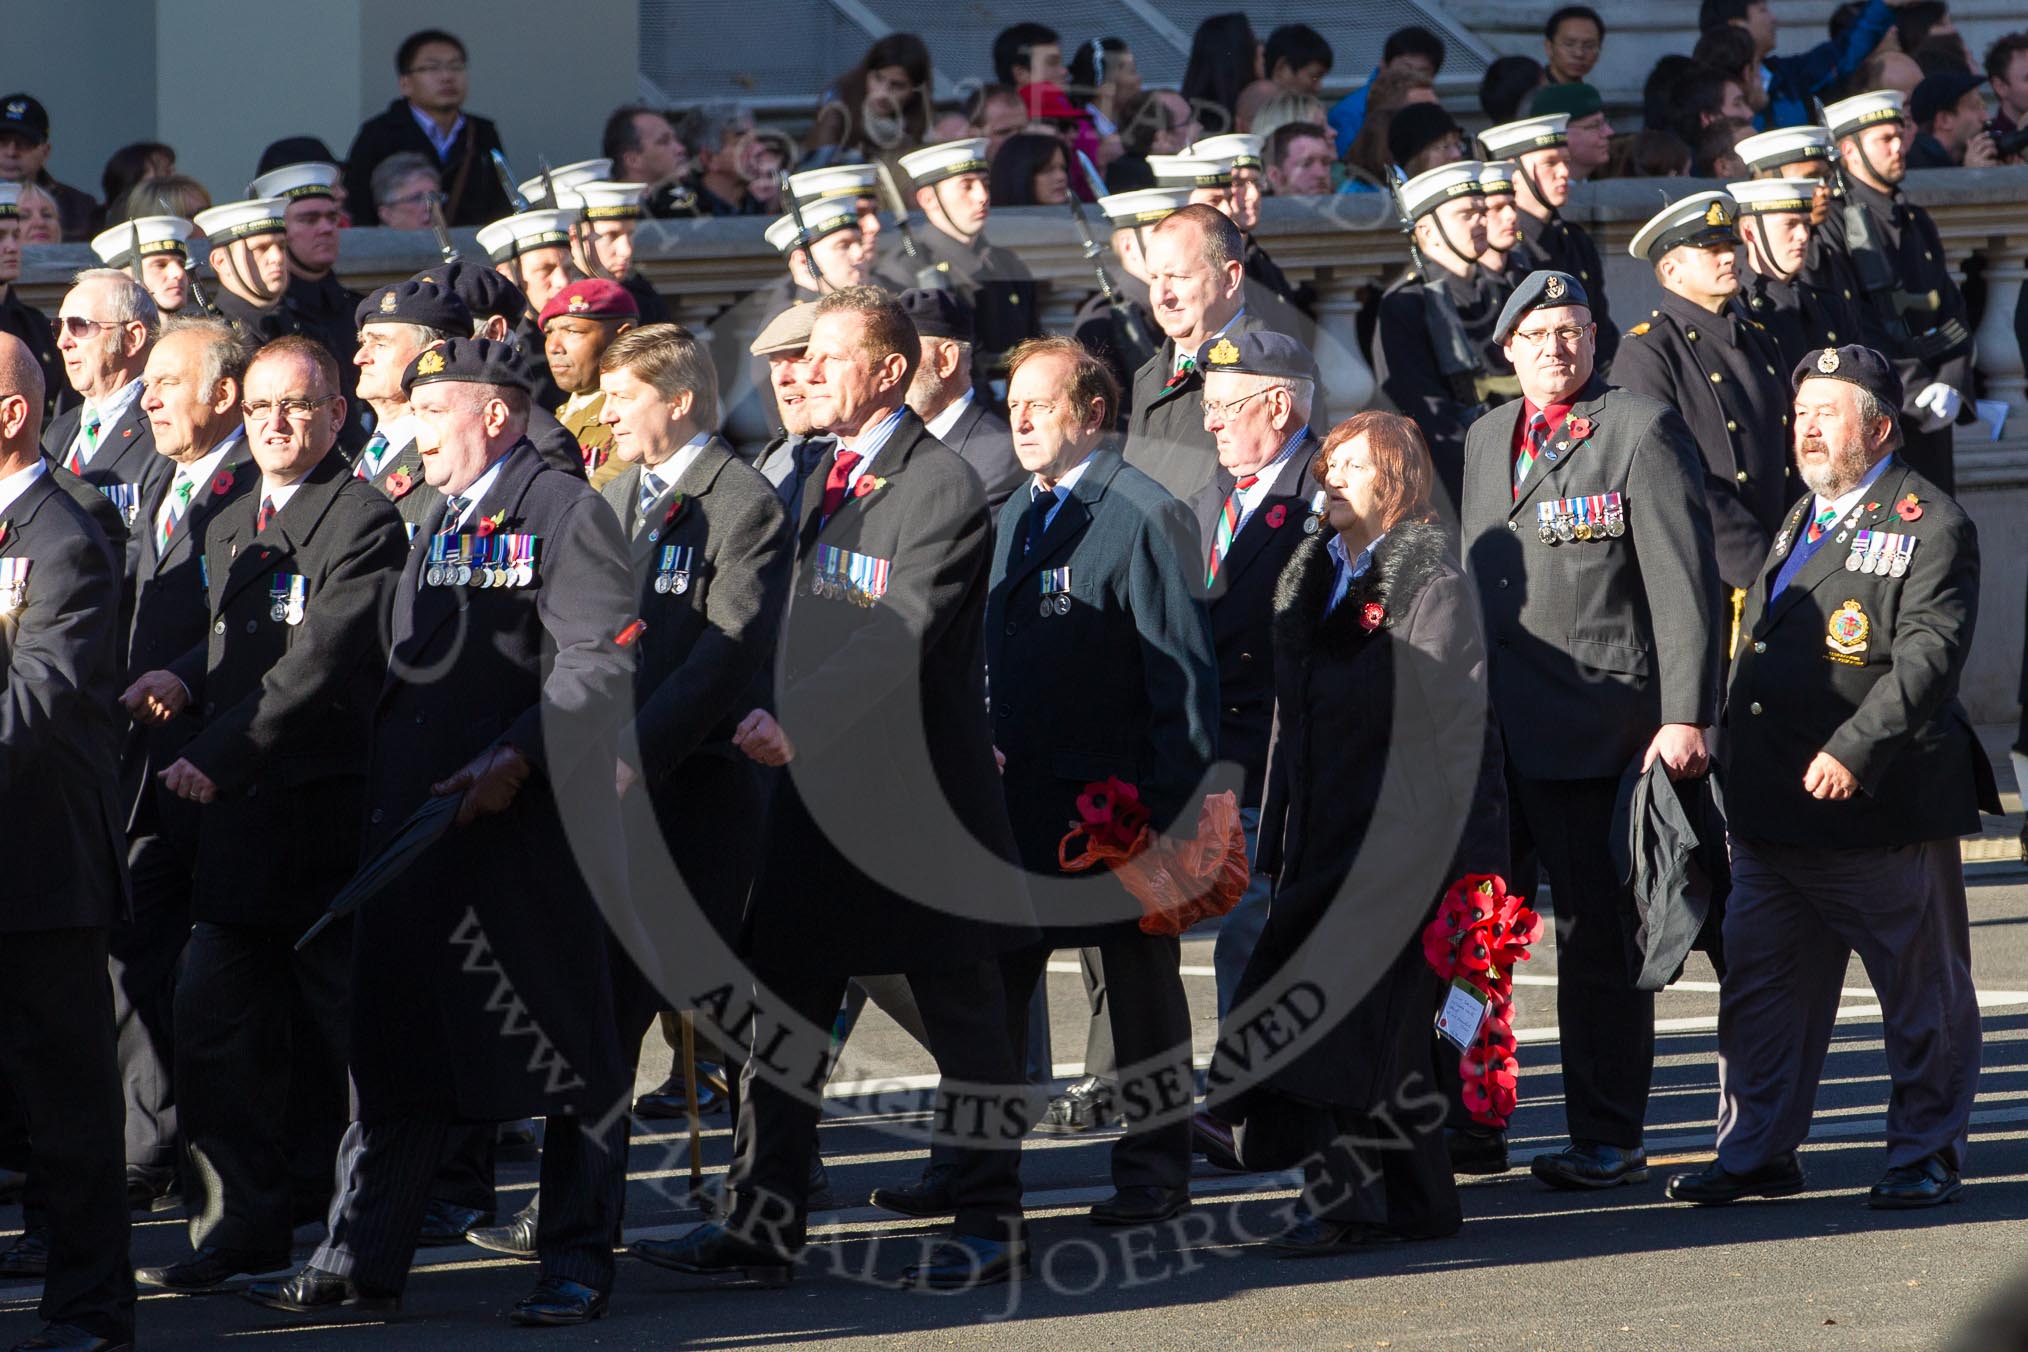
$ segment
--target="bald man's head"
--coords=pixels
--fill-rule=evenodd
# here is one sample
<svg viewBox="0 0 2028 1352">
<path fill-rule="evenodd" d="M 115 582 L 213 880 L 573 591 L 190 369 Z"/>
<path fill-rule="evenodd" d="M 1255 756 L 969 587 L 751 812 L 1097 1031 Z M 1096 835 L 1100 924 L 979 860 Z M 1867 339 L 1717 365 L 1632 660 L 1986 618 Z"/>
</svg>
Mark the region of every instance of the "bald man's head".
<svg viewBox="0 0 2028 1352">
<path fill-rule="evenodd" d="M 0 475 L 23 469 L 38 456 L 45 389 L 45 382 L 40 366 L 26 345 L 11 334 L 0 333 Z"/>
</svg>

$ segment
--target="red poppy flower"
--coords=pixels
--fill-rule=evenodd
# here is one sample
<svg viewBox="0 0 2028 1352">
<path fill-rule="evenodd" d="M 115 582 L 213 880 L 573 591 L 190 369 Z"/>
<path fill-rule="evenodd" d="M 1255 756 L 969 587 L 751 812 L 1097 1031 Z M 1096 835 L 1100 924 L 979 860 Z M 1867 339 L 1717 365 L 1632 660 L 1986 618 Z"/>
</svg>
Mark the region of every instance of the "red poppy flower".
<svg viewBox="0 0 2028 1352">
<path fill-rule="evenodd" d="M 1368 602 L 1363 607 L 1360 616 L 1361 627 L 1368 632 L 1376 631 L 1386 619 L 1386 613 L 1383 606 L 1377 602 Z"/>
<path fill-rule="evenodd" d="M 1920 519 L 1923 514 L 1923 510 L 1915 493 L 1911 493 L 1896 505 L 1896 512 L 1903 521 L 1912 522 Z"/>
<path fill-rule="evenodd" d="M 390 475 L 386 482 L 386 489 L 392 499 L 398 500 L 412 490 L 415 482 L 406 471 L 398 470 Z"/>
<path fill-rule="evenodd" d="M 234 474 L 230 471 L 223 471 L 217 475 L 211 486 L 211 492 L 215 495 L 221 495 L 231 490 L 234 482 Z"/>
<path fill-rule="evenodd" d="M 1285 504 L 1277 503 L 1268 509 L 1266 516 L 1266 522 L 1270 528 L 1279 529 L 1285 522 L 1287 518 L 1287 510 Z"/>
<path fill-rule="evenodd" d="M 1568 425 L 1569 436 L 1573 442 L 1580 441 L 1588 437 L 1594 429 L 1595 425 L 1589 418 L 1580 417 L 1571 421 Z"/>
<path fill-rule="evenodd" d="M 878 488 L 884 487 L 886 479 L 868 475 L 864 475 L 853 485 L 853 494 L 855 498 L 867 496 Z"/>
<path fill-rule="evenodd" d="M 679 516 L 684 505 L 684 499 L 679 495 L 673 498 L 666 511 L 661 524 L 665 529 L 672 524 Z"/>
<path fill-rule="evenodd" d="M 489 518 L 481 517 L 475 527 L 475 534 L 482 539 L 489 536 L 497 529 L 500 517 Z"/>
</svg>

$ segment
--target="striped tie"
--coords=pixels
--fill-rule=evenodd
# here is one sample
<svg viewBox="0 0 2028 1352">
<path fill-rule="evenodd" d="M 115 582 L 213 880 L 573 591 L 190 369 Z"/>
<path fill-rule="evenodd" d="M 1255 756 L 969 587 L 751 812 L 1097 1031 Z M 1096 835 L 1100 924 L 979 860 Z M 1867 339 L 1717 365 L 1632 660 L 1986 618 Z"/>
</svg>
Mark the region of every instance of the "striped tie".
<svg viewBox="0 0 2028 1352">
<path fill-rule="evenodd" d="M 88 404 L 84 408 L 82 416 L 84 447 L 81 452 L 78 442 L 73 442 L 65 467 L 73 474 L 82 474 L 98 447 L 101 423 L 98 411 Z"/>
<path fill-rule="evenodd" d="M 1547 443 L 1550 431 L 1548 420 L 1542 411 L 1538 410 L 1531 415 L 1520 451 L 1515 462 L 1513 490 L 1515 498 L 1519 498 L 1521 488 L 1533 465 Z"/>
<path fill-rule="evenodd" d="M 644 470 L 640 482 L 637 515 L 642 518 L 646 517 L 650 509 L 663 491 L 663 484 L 653 472 Z"/>
<path fill-rule="evenodd" d="M 470 502 L 468 498 L 461 496 L 452 496 L 446 499 L 443 517 L 438 533 L 443 534 L 455 533 Z"/>
<path fill-rule="evenodd" d="M 1207 588 L 1215 582 L 1223 559 L 1226 555 L 1237 532 L 1241 518 L 1240 495 L 1258 481 L 1258 475 L 1247 475 L 1238 479 L 1233 490 L 1225 500 L 1215 532 L 1213 547 L 1208 560 L 1206 579 Z"/>
<path fill-rule="evenodd" d="M 1838 514 L 1834 505 L 1825 508 L 1814 517 L 1806 532 L 1806 540 L 1810 543 L 1816 543 L 1837 519 Z"/>
<path fill-rule="evenodd" d="M 157 526 L 156 549 L 158 557 L 166 553 L 175 531 L 186 513 L 195 485 L 194 480 L 179 474 L 167 497 Z"/>
<path fill-rule="evenodd" d="M 257 534 L 265 531 L 276 513 L 276 507 L 271 496 L 264 495 L 258 512 L 256 527 Z"/>
<path fill-rule="evenodd" d="M 381 466 L 381 458 L 389 448 L 389 442 L 383 432 L 375 430 L 361 452 L 355 476 L 360 480 L 369 481 L 378 476 Z"/>
</svg>

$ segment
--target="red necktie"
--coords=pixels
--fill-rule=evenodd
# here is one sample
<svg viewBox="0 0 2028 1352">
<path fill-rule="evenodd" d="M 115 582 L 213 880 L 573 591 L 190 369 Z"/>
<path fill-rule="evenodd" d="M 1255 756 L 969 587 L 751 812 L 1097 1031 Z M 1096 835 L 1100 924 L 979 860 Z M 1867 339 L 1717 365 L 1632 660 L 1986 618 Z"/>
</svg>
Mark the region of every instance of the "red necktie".
<svg viewBox="0 0 2028 1352">
<path fill-rule="evenodd" d="M 1544 412 L 1538 410 L 1531 417 L 1526 429 L 1522 446 L 1516 458 L 1512 484 L 1514 497 L 1518 500 L 1522 485 L 1547 442 L 1550 434 L 1549 424 Z"/>
<path fill-rule="evenodd" d="M 822 505 L 822 518 L 827 519 L 836 512 L 844 502 L 852 470 L 862 458 L 861 453 L 842 449 L 836 452 L 834 463 L 827 477 Z"/>
<path fill-rule="evenodd" d="M 264 496 L 259 509 L 256 526 L 257 533 L 264 532 L 267 528 L 276 511 L 275 506 L 271 497 Z"/>
</svg>

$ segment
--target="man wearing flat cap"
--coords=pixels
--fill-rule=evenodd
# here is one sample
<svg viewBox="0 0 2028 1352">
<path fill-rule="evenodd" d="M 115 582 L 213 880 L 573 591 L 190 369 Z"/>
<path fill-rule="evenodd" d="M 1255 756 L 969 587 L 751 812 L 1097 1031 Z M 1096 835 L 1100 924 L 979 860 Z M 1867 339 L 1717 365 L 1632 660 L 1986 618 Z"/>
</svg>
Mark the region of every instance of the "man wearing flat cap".
<svg viewBox="0 0 2028 1352">
<path fill-rule="evenodd" d="M 1510 290 L 1505 278 L 1477 263 L 1487 246 L 1485 205 L 1479 179 L 1480 161 L 1449 163 L 1415 176 L 1398 189 L 1399 206 L 1409 221 L 1419 263 L 1382 295 L 1375 337 L 1375 375 L 1380 392 L 1395 409 L 1414 420 L 1425 438 L 1442 492 L 1441 507 L 1447 518 L 1455 519 L 1462 490 L 1465 430 L 1488 408 L 1519 393 L 1506 358 L 1492 339 L 1493 328 Z"/>
<path fill-rule="evenodd" d="M 1682 416 L 1702 453 L 1704 486 L 1711 513 L 1720 578 L 1728 592 L 1724 613 L 1729 653 L 1740 607 L 1792 496 L 1787 485 L 1790 393 L 1777 347 L 1764 327 L 1740 306 L 1735 203 L 1725 192 L 1700 192 L 1659 211 L 1635 235 L 1628 252 L 1650 263 L 1662 290 L 1661 305 L 1628 332 L 1613 371 L 1613 383 L 1668 404 Z"/>
<path fill-rule="evenodd" d="M 1704 735 L 1718 711 L 1717 572 L 1701 457 L 1680 414 L 1654 399 L 1610 386 L 1596 373 L 1595 326 L 1583 283 L 1565 272 L 1532 272 L 1508 301 L 1495 328 L 1523 394 L 1480 418 L 1467 432 L 1461 543 L 1484 612 L 1492 700 L 1505 745 L 1515 832 L 1532 843 L 1554 892 L 1559 964 L 1557 994 L 1569 1147 L 1533 1160 L 1535 1177 L 1556 1188 L 1587 1189 L 1647 1181 L 1643 1131 L 1653 1058 L 1653 995 L 1634 989 L 1629 937 L 1637 930 L 1632 895 L 1611 861 L 1610 838 L 1621 777 L 1632 766 L 1644 771 L 1659 758 L 1672 778 L 1695 777 L 1707 769 Z"/>
<path fill-rule="evenodd" d="M 433 282 L 413 280 L 380 288 L 361 302 L 356 310 L 358 390 L 375 415 L 374 430 L 354 462 L 354 474 L 387 495 L 413 534 L 441 498 L 426 482 L 416 444 L 418 421 L 409 409 L 401 375 L 422 350 L 454 337 L 466 337 L 472 332 L 472 314 L 456 295 Z"/>
<path fill-rule="evenodd" d="M 601 487 L 623 472 L 625 466 L 612 463 L 612 431 L 599 417 L 605 398 L 599 386 L 599 360 L 615 338 L 638 325 L 639 311 L 632 294 L 616 282 L 592 277 L 566 285 L 546 302 L 539 317 L 550 375 L 566 396 L 554 411 L 558 419 L 579 444 L 586 473 L 594 489 Z"/>
<path fill-rule="evenodd" d="M 1971 420 L 1973 341 L 1963 297 L 1952 277 L 1941 236 L 1926 210 L 1908 200 L 1900 188 L 1907 168 L 1903 97 L 1898 91 L 1882 89 L 1826 106 L 1823 114 L 1836 144 L 1846 197 L 1844 210 L 1832 210 L 1821 228 L 1826 247 L 1848 256 L 1860 290 L 1861 334 L 1856 339 L 1894 362 L 1903 388 L 1901 459 L 1946 492 L 1954 491 L 1954 423 Z"/>
<path fill-rule="evenodd" d="M 1897 454 L 1904 390 L 1892 363 L 1866 346 L 1817 349 L 1794 369 L 1795 461 L 1808 492 L 1783 521 L 1746 605 L 1742 647 L 1732 665 L 1722 742 L 1732 876 L 1723 928 L 1728 965 L 1720 993 L 1718 1157 L 1702 1171 L 1672 1177 L 1668 1196 L 1705 1205 L 1793 1194 L 1807 1186 L 1795 1152 L 1806 1136 L 1852 953 L 1858 954 L 1879 1001 L 1892 1087 L 1886 1122 L 1887 1169 L 1867 1198 L 1875 1209 L 1937 1206 L 1959 1193 L 1979 1067 L 1981 1033 L 1958 837 L 1980 830 L 1980 812 L 2000 812 L 1992 772 L 1957 696 L 1977 614 L 1980 566 L 1975 528 L 1962 509 Z"/>
<path fill-rule="evenodd" d="M 356 913 L 351 1061 L 357 1090 L 359 1151 L 348 1159 L 326 1241 L 293 1277 L 249 1288 L 255 1302 L 298 1313 L 398 1306 L 435 1173 L 458 1124 L 545 1115 L 538 1284 L 511 1314 L 521 1324 L 579 1323 L 600 1316 L 609 1294 L 624 1185 L 625 1060 L 617 1045 L 603 911 L 621 916 L 626 900 L 614 773 L 617 729 L 629 701 L 638 616 L 624 542 L 612 510 L 581 480 L 547 466 L 524 436 L 533 377 L 522 357 L 492 340 L 456 338 L 418 354 L 403 376 L 426 480 L 445 496 L 412 541 L 394 596 L 389 664 L 372 709 L 364 851 L 371 859 L 429 799 L 454 798 L 455 825 Z M 503 1017 L 499 993 L 511 989 L 519 1018 Z"/>
<path fill-rule="evenodd" d="M 954 450 L 977 473 L 986 490 L 988 507 L 997 512 L 1026 475 L 1015 456 L 1009 422 L 978 397 L 973 377 L 974 317 L 971 305 L 954 291 L 919 289 L 902 293 L 898 301 L 914 322 L 921 341 L 921 357 L 907 395 L 908 406 L 922 418 L 930 433 Z"/>
</svg>

